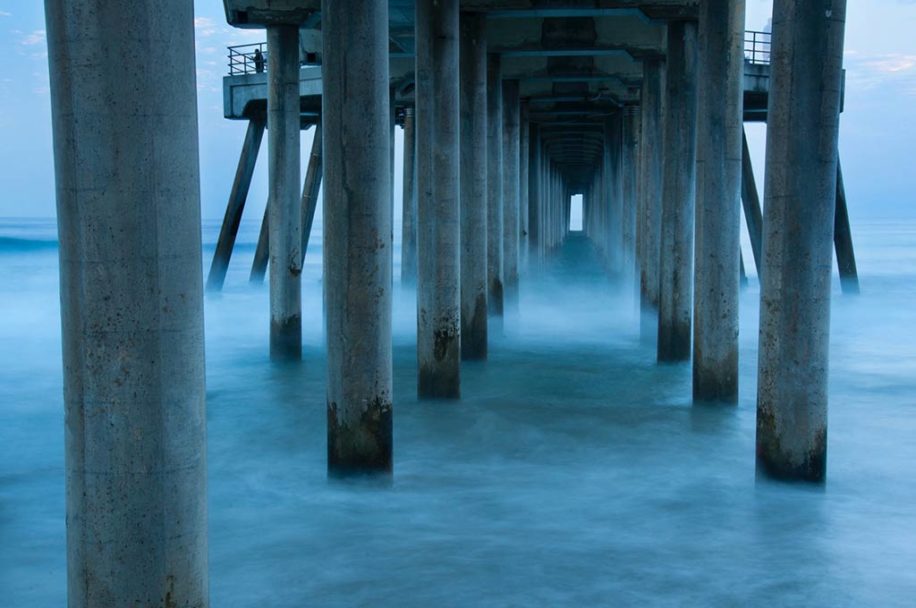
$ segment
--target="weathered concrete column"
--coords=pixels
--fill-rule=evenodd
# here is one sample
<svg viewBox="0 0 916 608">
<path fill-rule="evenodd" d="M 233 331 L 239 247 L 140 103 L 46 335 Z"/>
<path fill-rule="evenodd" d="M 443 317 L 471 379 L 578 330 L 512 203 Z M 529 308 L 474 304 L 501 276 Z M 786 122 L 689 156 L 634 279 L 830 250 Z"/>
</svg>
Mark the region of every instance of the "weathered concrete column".
<svg viewBox="0 0 916 608">
<path fill-rule="evenodd" d="M 647 60 L 642 63 L 644 68 L 641 96 L 642 117 L 640 123 L 640 173 L 639 226 L 637 232 L 637 248 L 640 260 L 640 286 L 642 319 L 650 321 L 652 330 L 648 333 L 654 337 L 657 333 L 657 322 L 655 318 L 659 301 L 659 278 L 661 229 L 662 151 L 663 124 L 662 119 L 662 66 L 660 60 Z"/>
<path fill-rule="evenodd" d="M 401 282 L 405 285 L 415 285 L 417 274 L 417 188 L 415 170 L 415 155 L 416 149 L 414 108 L 408 106 L 405 110 L 404 123 L 404 134 L 402 196 L 402 239 L 401 262 Z"/>
<path fill-rule="evenodd" d="M 527 102 L 523 102 L 520 111 L 519 166 L 519 274 L 526 274 L 528 267 L 528 243 L 529 221 L 529 171 L 530 149 L 530 124 L 528 118 L 528 109 Z"/>
<path fill-rule="evenodd" d="M 491 324 L 491 333 L 501 333 L 503 328 L 504 295 L 503 236 L 504 207 L 503 202 L 503 153 L 502 138 L 503 124 L 501 70 L 500 55 L 489 55 L 488 60 L 487 85 L 487 110 L 488 214 L 488 246 L 487 250 L 488 268 L 488 301 L 489 313 L 493 320 Z"/>
<path fill-rule="evenodd" d="M 690 359 L 694 225 L 694 213 L 696 190 L 696 115 L 697 111 L 696 88 L 697 23 L 676 21 L 668 24 L 668 46 L 665 102 L 666 110 L 663 142 L 664 154 L 661 232 L 660 291 L 657 355 L 660 362 L 686 361 Z"/>
<path fill-rule="evenodd" d="M 738 398 L 738 312 L 740 281 L 740 227 L 743 113 L 744 40 L 745 0 L 725 0 L 720 2 L 708 2 L 700 4 L 698 59 L 697 177 L 696 195 L 693 372 L 693 397 L 695 401 L 713 401 L 736 403 Z"/>
<path fill-rule="evenodd" d="M 46 6 L 58 216 L 64 388 L 68 606 L 75 608 L 110 606 L 208 606 L 206 430 L 197 117 L 192 3 L 174 0 L 121 3 L 98 0 L 47 1 Z"/>
<path fill-rule="evenodd" d="M 458 0 L 418 0 L 416 4 L 417 112 L 418 244 L 418 396 L 422 398 L 460 398 L 460 200 L 459 91 L 459 21 Z"/>
<path fill-rule="evenodd" d="M 531 123 L 529 127 L 529 163 L 528 196 L 527 200 L 528 210 L 528 236 L 527 240 L 529 268 L 538 266 L 540 261 L 539 249 L 542 237 L 541 232 L 540 203 L 543 191 L 542 182 L 542 161 L 539 125 Z"/>
<path fill-rule="evenodd" d="M 624 109 L 623 126 L 622 154 L 623 184 L 622 222 L 622 264 L 623 272 L 629 283 L 636 275 L 637 267 L 635 256 L 635 239 L 637 210 L 638 150 L 640 115 L 637 106 L 628 106 Z"/>
<path fill-rule="evenodd" d="M 273 360 L 297 360 L 301 358 L 302 343 L 301 324 L 301 244 L 300 161 L 299 56 L 299 31 L 296 25 L 272 25 L 267 28 L 268 52 L 268 171 L 269 193 L 268 209 L 269 221 L 270 343 L 270 355 Z"/>
<path fill-rule="evenodd" d="M 810 481 L 823 481 L 826 472 L 829 332 L 833 232 L 836 194 L 838 121 L 841 97 L 843 48 L 846 7 L 845 0 L 818 0 L 806 3 L 778 0 L 774 3 L 772 71 L 768 116 L 759 346 L 757 420 L 757 465 L 772 476 Z"/>
<path fill-rule="evenodd" d="M 475 13 L 462 13 L 460 17 L 461 38 L 460 43 L 460 124 L 461 138 L 460 165 L 461 185 L 461 347 L 463 359 L 480 360 L 487 358 L 487 212 L 487 59 L 486 20 L 483 15 Z"/>
<path fill-rule="evenodd" d="M 520 108 L 519 89 L 519 81 L 506 79 L 502 82 L 503 122 L 503 243 L 504 269 L 504 306 L 515 315 L 518 311 L 519 267 L 519 228 L 520 224 L 519 201 L 520 128 L 519 119 Z"/>
<path fill-rule="evenodd" d="M 322 0 L 323 59 L 324 221 L 324 274 L 327 346 L 328 474 L 333 476 L 392 471 L 392 349 L 391 345 L 392 271 L 389 242 L 392 220 L 390 204 L 389 127 L 388 4 L 386 0 Z"/>
</svg>

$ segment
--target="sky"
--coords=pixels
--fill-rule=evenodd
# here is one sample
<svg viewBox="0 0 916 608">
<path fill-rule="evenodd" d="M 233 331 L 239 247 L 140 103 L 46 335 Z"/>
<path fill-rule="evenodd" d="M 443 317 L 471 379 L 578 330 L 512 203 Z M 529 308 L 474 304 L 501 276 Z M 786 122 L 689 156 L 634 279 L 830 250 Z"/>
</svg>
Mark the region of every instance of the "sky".
<svg viewBox="0 0 916 608">
<path fill-rule="evenodd" d="M 853 229 L 857 219 L 916 218 L 916 172 L 913 161 L 916 144 L 916 123 L 912 109 L 916 104 L 916 0 L 860 0 L 848 2 L 845 60 L 847 75 L 845 111 L 841 118 L 840 151 Z M 6 63 L 0 73 L 0 217 L 54 217 L 54 184 L 47 58 L 43 4 L 34 0 L 0 0 L 0 55 Z M 226 25 L 221 0 L 195 0 L 202 213 L 205 221 L 222 218 L 246 127 L 245 123 L 222 118 L 222 78 L 226 71 L 226 46 L 264 40 L 263 30 L 237 30 Z M 264 145 L 253 182 L 246 219 L 260 218 L 266 198 L 266 149 Z M 759 187 L 763 187 L 765 127 L 757 125 L 747 127 Z M 764 29 L 771 13 L 771 0 L 747 0 L 747 29 Z M 307 158 L 311 133 L 303 134 L 303 159 Z M 395 189 L 400 192 L 400 169 L 397 165 Z"/>
</svg>

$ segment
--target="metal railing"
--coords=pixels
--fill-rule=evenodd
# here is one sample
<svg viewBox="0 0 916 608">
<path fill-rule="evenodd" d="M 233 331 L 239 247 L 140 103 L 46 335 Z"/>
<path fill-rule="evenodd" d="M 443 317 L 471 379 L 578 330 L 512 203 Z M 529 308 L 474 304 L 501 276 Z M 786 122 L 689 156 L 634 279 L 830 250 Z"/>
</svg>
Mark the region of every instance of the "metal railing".
<svg viewBox="0 0 916 608">
<path fill-rule="evenodd" d="M 229 76 L 267 72 L 268 67 L 268 55 L 266 42 L 228 47 Z M 320 53 L 314 52 L 300 53 L 299 67 L 320 65 L 321 61 Z"/>
<path fill-rule="evenodd" d="M 746 31 L 744 41 L 746 62 L 757 65 L 769 65 L 771 58 L 771 33 L 760 31 Z"/>
<path fill-rule="evenodd" d="M 228 57 L 229 61 L 229 75 L 235 75 L 258 73 L 266 72 L 267 67 L 267 46 L 266 42 L 228 47 L 229 53 Z"/>
</svg>

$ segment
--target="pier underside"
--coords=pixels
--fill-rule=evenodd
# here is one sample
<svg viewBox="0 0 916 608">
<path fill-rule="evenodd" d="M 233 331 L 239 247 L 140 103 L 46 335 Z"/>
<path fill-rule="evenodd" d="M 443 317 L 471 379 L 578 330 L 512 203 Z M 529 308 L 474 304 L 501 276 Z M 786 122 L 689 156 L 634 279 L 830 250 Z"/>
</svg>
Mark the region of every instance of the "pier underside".
<svg viewBox="0 0 916 608">
<path fill-rule="evenodd" d="M 323 431 L 328 476 L 411 479 L 443 460 L 463 459 L 448 437 L 480 436 L 474 454 L 537 450 L 539 434 L 585 431 L 590 452 L 600 439 L 627 446 L 620 431 L 645 425 L 663 434 L 676 425 L 685 445 L 694 447 L 707 425 L 705 405 L 727 411 L 739 402 L 741 381 L 750 371 L 738 356 L 742 268 L 754 263 L 760 283 L 755 447 L 744 452 L 764 476 L 821 483 L 826 475 L 829 328 L 833 251 L 845 293 L 859 291 L 837 143 L 844 84 L 842 65 L 846 0 L 775 0 L 772 32 L 745 32 L 745 1 L 672 0 L 571 3 L 557 0 L 225 0 L 227 20 L 236 27 L 265 28 L 267 43 L 230 48 L 223 115 L 249 124 L 207 283 L 212 292 L 224 286 L 259 149 L 268 149 L 270 195 L 250 276 L 255 284 L 269 276 L 270 354 L 278 371 L 258 389 L 281 392 L 323 359 L 303 351 L 305 323 L 323 318 L 324 378 L 306 400 L 294 389 L 282 402 Z M 66 401 L 70 606 L 207 606 L 206 430 L 197 123 L 191 11 L 186 2 L 73 0 L 60 6 L 48 1 L 48 34 L 61 249 L 61 303 Z M 322 187 L 322 255 L 322 304 L 304 312 L 302 279 Z M 766 183 L 757 187 L 743 123 L 767 123 Z M 697 408 L 674 415 L 630 396 L 636 380 Z M 394 215 L 395 131 L 402 125 L 408 144 L 401 218 Z M 568 321 L 570 332 L 588 324 L 589 353 L 548 347 L 552 333 Z M 616 449 L 588 470 L 599 484 L 623 477 L 631 455 Z M 406 293 L 416 315 L 411 345 L 394 344 L 395 304 Z M 522 373 L 500 371 L 503 357 L 534 344 Z M 398 446 L 397 437 L 439 441 L 421 459 Z M 306 164 L 299 155 L 302 128 L 319 131 Z M 740 257 L 742 211 L 754 259 Z M 394 222 L 405 227 L 397 281 Z M 399 408 L 412 405 L 437 416 L 399 415 Z M 497 391 L 491 377 L 505 373 L 510 380 Z M 507 417 L 526 432 L 505 434 Z M 533 422 L 547 411 L 555 415 L 549 426 Z M 583 231 L 570 232 L 574 214 L 582 217 Z M 660 458 L 633 444 L 638 458 Z M 541 453 L 547 477 L 555 461 Z M 692 392 L 681 378 L 690 366 Z M 148 65 L 146 56 L 172 59 Z"/>
</svg>

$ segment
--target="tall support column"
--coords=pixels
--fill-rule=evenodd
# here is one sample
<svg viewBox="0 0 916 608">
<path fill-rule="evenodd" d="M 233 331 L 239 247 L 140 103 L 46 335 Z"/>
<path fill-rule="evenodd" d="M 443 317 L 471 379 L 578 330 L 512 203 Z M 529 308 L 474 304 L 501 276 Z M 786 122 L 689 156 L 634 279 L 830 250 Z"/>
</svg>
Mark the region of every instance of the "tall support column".
<svg viewBox="0 0 916 608">
<path fill-rule="evenodd" d="M 460 43 L 460 120 L 461 142 L 460 172 L 461 216 L 461 341 L 462 359 L 481 360 L 487 358 L 487 212 L 487 62 L 486 19 L 478 13 L 463 13 L 460 17 L 461 38 Z"/>
<path fill-rule="evenodd" d="M 657 352 L 659 362 L 689 361 L 691 346 L 691 324 L 693 263 L 694 222 L 696 187 L 696 118 L 697 111 L 696 88 L 697 24 L 693 22 L 675 21 L 668 24 L 668 49 L 665 105 L 666 111 L 663 144 L 665 150 L 663 176 L 660 276 L 660 297 Z"/>
<path fill-rule="evenodd" d="M 422 398 L 459 398 L 460 394 L 460 197 L 459 94 L 455 85 L 459 80 L 459 0 L 418 0 L 416 4 L 417 106 L 418 252 L 419 267 L 418 284 L 418 395 Z"/>
<path fill-rule="evenodd" d="M 301 249 L 300 154 L 299 63 L 299 31 L 296 25 L 272 25 L 267 28 L 268 51 L 268 110 L 269 200 L 268 205 L 270 308 L 270 355 L 272 360 L 301 360 L 302 339 L 301 328 Z"/>
<path fill-rule="evenodd" d="M 635 257 L 635 242 L 636 236 L 638 161 L 637 163 L 640 118 L 638 106 L 627 106 L 624 111 L 623 154 L 622 160 L 623 172 L 622 239 L 622 262 L 624 274 L 627 278 L 629 285 L 637 271 L 637 265 Z"/>
<path fill-rule="evenodd" d="M 740 274 L 739 256 L 742 172 L 744 41 L 745 0 L 726 0 L 722 2 L 708 2 L 700 4 L 698 59 L 698 95 L 696 184 L 693 373 L 693 397 L 695 401 L 738 402 L 738 337 Z"/>
<path fill-rule="evenodd" d="M 116 2 L 101 0 L 72 0 L 68 2 L 47 1 L 45 9 L 49 58 L 58 222 L 65 417 L 67 604 L 72 608 L 103 606 L 208 606 L 206 431 L 198 141 L 192 4 L 180 0 Z"/>
<path fill-rule="evenodd" d="M 662 88 L 662 61 L 653 59 L 642 62 L 644 70 L 641 95 L 642 114 L 640 128 L 640 187 L 639 216 L 640 228 L 637 234 L 640 263 L 640 298 L 642 318 L 653 321 L 659 305 L 659 277 L 661 230 L 661 202 L 663 155 Z M 651 323 L 650 335 L 657 333 L 657 323 Z"/>
<path fill-rule="evenodd" d="M 517 314 L 518 304 L 519 274 L 519 192 L 520 132 L 519 115 L 520 111 L 519 80 L 503 80 L 503 197 L 504 297 L 505 308 Z"/>
<path fill-rule="evenodd" d="M 224 217 L 207 281 L 207 290 L 218 291 L 222 289 L 238 231 L 256 163 L 265 127 L 264 118 L 250 120 L 240 156 L 228 203 Z"/>
<path fill-rule="evenodd" d="M 504 277 L 503 256 L 503 156 L 502 137 L 503 123 L 501 73 L 500 55 L 489 55 L 488 60 L 487 87 L 487 109 L 488 215 L 488 246 L 487 250 L 488 270 L 488 301 L 489 313 L 493 320 L 490 333 L 501 333 L 503 326 L 503 312 L 504 306 L 503 281 Z"/>
<path fill-rule="evenodd" d="M 417 189 L 415 169 L 415 155 L 416 149 L 414 108 L 408 106 L 405 110 L 403 133 L 404 139 L 403 164 L 402 223 L 401 276 L 402 285 L 415 285 L 417 276 Z"/>
<path fill-rule="evenodd" d="M 392 300 L 392 267 L 388 241 L 392 222 L 390 203 L 389 127 L 388 4 L 386 0 L 322 0 L 323 57 L 324 223 L 324 275 L 328 363 L 327 372 L 328 473 L 334 477 L 371 472 L 390 473 L 392 469 L 392 357 L 391 334 Z"/>
<path fill-rule="evenodd" d="M 529 127 L 529 179 L 527 204 L 528 208 L 528 237 L 527 241 L 529 265 L 537 266 L 539 262 L 539 245 L 541 237 L 540 218 L 540 200 L 542 196 L 542 171 L 541 142 L 539 132 L 539 126 L 532 122 Z"/>
<path fill-rule="evenodd" d="M 519 162 L 519 274 L 527 273 L 528 265 L 529 202 L 529 194 L 530 126 L 528 118 L 528 111 L 527 102 L 522 102 L 520 115 Z"/>
<path fill-rule="evenodd" d="M 768 115 L 758 373 L 757 426 L 757 462 L 760 469 L 776 477 L 819 482 L 825 478 L 827 441 L 828 361 L 832 252 L 837 170 L 837 147 L 846 5 L 845 0 L 819 0 L 803 3 L 775 0 L 773 14 L 773 59 Z"/>
</svg>

